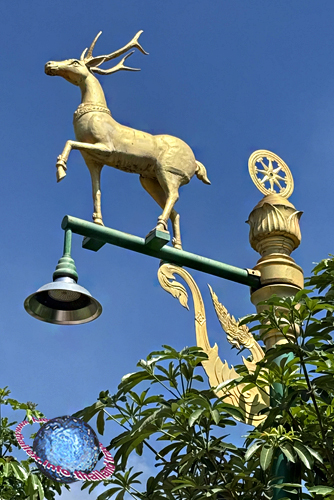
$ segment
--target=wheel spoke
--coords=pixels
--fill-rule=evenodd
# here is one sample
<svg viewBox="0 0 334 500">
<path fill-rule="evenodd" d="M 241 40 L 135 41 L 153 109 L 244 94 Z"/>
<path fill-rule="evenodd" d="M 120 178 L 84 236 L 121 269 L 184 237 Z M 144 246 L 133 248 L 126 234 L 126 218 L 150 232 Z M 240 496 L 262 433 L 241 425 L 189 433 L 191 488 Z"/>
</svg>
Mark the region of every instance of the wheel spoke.
<svg viewBox="0 0 334 500">
<path fill-rule="evenodd" d="M 282 176 L 277 175 L 276 174 L 275 179 L 278 179 L 284 181 L 286 184 L 286 177 L 282 177 Z"/>
<path fill-rule="evenodd" d="M 266 174 L 262 179 L 259 179 L 260 183 L 262 183 L 264 185 L 267 180 L 269 180 L 269 178 Z"/>
<path fill-rule="evenodd" d="M 281 192 L 283 189 L 278 180 L 276 178 L 272 180 L 274 181 L 274 182 L 279 188 Z"/>
<path fill-rule="evenodd" d="M 274 168 L 273 173 L 275 173 L 279 172 L 282 168 L 282 166 L 277 166 L 279 167 L 275 169 Z"/>
<path fill-rule="evenodd" d="M 265 166 L 265 162 L 264 164 L 263 159 L 259 159 L 259 161 L 262 165 L 264 167 L 265 171 L 268 171 L 268 168 L 266 164 Z"/>
</svg>

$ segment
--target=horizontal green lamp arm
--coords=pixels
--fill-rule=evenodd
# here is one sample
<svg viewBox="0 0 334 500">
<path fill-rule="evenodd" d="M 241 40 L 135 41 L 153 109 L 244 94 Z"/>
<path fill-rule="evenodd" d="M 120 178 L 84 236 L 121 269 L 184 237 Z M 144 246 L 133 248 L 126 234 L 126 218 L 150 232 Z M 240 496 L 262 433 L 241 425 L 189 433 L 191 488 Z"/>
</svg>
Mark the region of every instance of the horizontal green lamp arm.
<svg viewBox="0 0 334 500">
<path fill-rule="evenodd" d="M 82 236 L 131 250 L 182 266 L 183 266 L 236 282 L 247 285 L 256 290 L 261 287 L 260 277 L 255 271 L 236 267 L 226 264 L 188 252 L 168 246 L 164 246 L 158 249 L 146 243 L 145 239 L 113 229 L 102 226 L 71 216 L 65 216 L 62 222 L 62 229 L 71 231 Z"/>
</svg>

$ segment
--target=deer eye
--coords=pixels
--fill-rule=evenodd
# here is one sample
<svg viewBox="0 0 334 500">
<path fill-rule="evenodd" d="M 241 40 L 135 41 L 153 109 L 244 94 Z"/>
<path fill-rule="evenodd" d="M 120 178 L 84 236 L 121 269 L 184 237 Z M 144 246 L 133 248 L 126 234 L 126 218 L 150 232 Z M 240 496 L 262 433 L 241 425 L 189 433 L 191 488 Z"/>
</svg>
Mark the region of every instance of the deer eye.
<svg viewBox="0 0 334 500">
<path fill-rule="evenodd" d="M 80 62 L 76 60 L 72 62 L 72 65 L 79 66 L 80 64 Z"/>
</svg>

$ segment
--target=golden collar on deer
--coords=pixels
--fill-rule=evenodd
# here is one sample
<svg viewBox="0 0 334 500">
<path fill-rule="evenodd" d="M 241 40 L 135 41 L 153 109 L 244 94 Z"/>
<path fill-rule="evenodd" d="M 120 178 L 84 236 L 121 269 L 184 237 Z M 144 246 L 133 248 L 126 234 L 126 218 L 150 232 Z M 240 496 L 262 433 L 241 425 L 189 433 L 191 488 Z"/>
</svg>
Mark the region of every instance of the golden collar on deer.
<svg viewBox="0 0 334 500">
<path fill-rule="evenodd" d="M 75 121 L 85 114 L 91 112 L 101 112 L 109 114 L 111 117 L 111 113 L 109 109 L 110 108 L 105 107 L 105 106 L 92 103 L 81 103 L 78 107 L 73 116 L 73 121 Z"/>
</svg>

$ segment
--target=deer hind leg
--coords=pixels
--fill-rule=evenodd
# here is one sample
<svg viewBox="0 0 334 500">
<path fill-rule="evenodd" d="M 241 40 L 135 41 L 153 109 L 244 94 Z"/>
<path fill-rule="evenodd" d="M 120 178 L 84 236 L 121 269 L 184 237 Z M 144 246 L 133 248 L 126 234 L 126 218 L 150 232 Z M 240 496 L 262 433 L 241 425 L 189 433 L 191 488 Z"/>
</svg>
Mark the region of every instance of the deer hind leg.
<svg viewBox="0 0 334 500">
<path fill-rule="evenodd" d="M 167 224 L 168 219 L 173 217 L 174 221 L 172 226 L 175 227 L 173 244 L 175 248 L 182 248 L 181 243 L 180 231 L 179 224 L 179 215 L 175 211 L 173 212 L 175 203 L 179 200 L 179 188 L 181 184 L 182 179 L 178 176 L 172 173 L 160 170 L 156 173 L 157 179 L 159 183 L 165 194 L 166 200 L 165 205 L 163 208 L 163 213 L 158 218 L 158 223 L 156 227 L 163 229 Z"/>
<path fill-rule="evenodd" d="M 94 204 L 93 220 L 95 224 L 103 225 L 101 207 L 101 197 L 100 180 L 101 172 L 103 165 L 93 162 L 86 163 L 89 169 L 91 177 L 92 185 L 93 204 Z"/>
<path fill-rule="evenodd" d="M 167 198 L 165 193 L 159 183 L 156 179 L 146 178 L 140 176 L 140 181 L 145 190 L 149 193 L 162 209 L 164 209 L 166 204 Z M 180 217 L 178 213 L 173 209 L 171 210 L 170 218 L 172 223 L 173 231 L 173 238 L 172 242 L 174 247 L 178 249 L 182 249 L 180 229 Z"/>
</svg>

